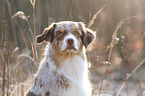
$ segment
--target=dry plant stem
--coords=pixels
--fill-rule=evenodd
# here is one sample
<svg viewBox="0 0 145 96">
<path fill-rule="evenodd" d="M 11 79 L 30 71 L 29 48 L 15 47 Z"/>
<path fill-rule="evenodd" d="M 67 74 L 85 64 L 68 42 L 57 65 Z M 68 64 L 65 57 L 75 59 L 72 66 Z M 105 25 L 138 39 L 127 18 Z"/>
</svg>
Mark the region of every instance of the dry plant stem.
<svg viewBox="0 0 145 96">
<path fill-rule="evenodd" d="M 89 7 L 89 21 L 91 21 L 91 15 L 92 17 L 91 10 L 92 4 L 92 0 L 90 0 Z"/>
<path fill-rule="evenodd" d="M 5 27 L 6 21 L 3 20 L 2 23 L 3 27 L 3 31 L 4 45 L 4 54 L 3 67 L 3 72 L 2 85 L 2 96 L 4 96 L 5 92 L 5 84 L 6 70 L 6 64 L 7 66 L 7 96 L 9 96 L 9 92 L 8 94 L 9 90 L 9 66 L 8 62 L 9 64 L 8 60 L 8 56 L 9 54 L 8 50 L 7 43 L 5 35 Z"/>
<path fill-rule="evenodd" d="M 123 20 L 118 23 L 116 28 L 113 34 L 112 38 L 115 37 L 117 37 L 117 33 L 118 31 L 125 22 L 126 21 L 132 19 L 137 18 L 145 20 L 145 18 L 140 16 L 129 16 L 131 17 L 127 17 L 127 18 Z"/>
<path fill-rule="evenodd" d="M 34 40 L 35 42 L 36 36 L 36 23 L 34 22 L 36 22 L 35 9 L 35 4 L 33 7 L 33 16 L 34 28 L 34 38 L 33 36 Z M 36 60 L 38 60 L 37 49 L 37 47 L 34 41 L 35 55 L 36 53 Z"/>
<path fill-rule="evenodd" d="M 25 45 L 28 50 L 28 46 L 23 33 L 21 29 L 19 24 L 17 23 L 19 22 L 16 22 L 18 27 L 20 31 L 25 44 Z"/>
<path fill-rule="evenodd" d="M 35 5 L 33 8 L 33 16 L 34 28 L 34 37 L 36 37 L 36 28 L 35 19 L 36 21 L 35 16 Z"/>
<path fill-rule="evenodd" d="M 7 42 L 5 34 L 5 29 L 6 21 L 3 20 L 2 23 L 3 27 L 3 31 L 4 45 L 4 55 L 3 68 L 3 74 L 2 87 L 2 96 L 4 96 L 5 92 L 4 88 L 5 90 L 5 85 L 6 83 L 5 80 L 6 82 L 5 78 L 7 74 L 7 88 L 6 86 L 7 90 L 6 89 L 7 93 L 7 96 L 9 96 L 9 53 L 8 49 Z M 7 69 L 7 73 L 6 74 L 6 69 Z M 7 65 L 7 68 L 6 67 Z"/>
<path fill-rule="evenodd" d="M 36 47 L 36 46 L 33 33 L 29 22 L 27 19 L 27 21 L 31 35 L 30 41 L 32 37 L 32 42 L 31 46 L 32 44 L 32 49 L 33 49 L 35 50 L 32 50 L 33 54 L 36 54 L 32 56 L 34 56 L 34 58 L 37 58 L 33 60 L 36 61 L 34 60 L 38 61 L 36 60 L 38 57 Z M 34 62 L 34 67 L 36 65 L 36 62 Z M 34 45 L 34 48 L 33 47 Z M 36 68 L 34 68 L 34 69 L 35 69 Z"/>
<path fill-rule="evenodd" d="M 145 30 L 141 39 L 142 42 L 145 36 Z"/>
<path fill-rule="evenodd" d="M 47 0 L 45 0 L 46 2 L 47 14 L 48 19 L 47 17 L 48 21 L 47 20 L 48 24 L 50 22 L 49 17 L 49 11 L 47 10 L 51 10 L 49 8 L 49 1 Z"/>
<path fill-rule="evenodd" d="M 31 43 L 33 55 L 34 59 L 33 57 L 34 61 L 34 70 L 36 74 L 36 66 L 35 57 L 34 50 L 32 42 Z"/>
<path fill-rule="evenodd" d="M 88 25 L 88 29 L 89 28 L 93 25 L 95 20 L 100 12 L 107 6 L 105 5 L 100 9 L 99 10 L 92 18 Z"/>
<path fill-rule="evenodd" d="M 15 27 L 13 20 L 11 18 L 10 21 L 11 19 L 12 31 L 14 38 L 14 40 L 17 47 L 18 45 L 17 38 L 15 29 L 14 25 Z M 12 12 L 11 5 L 9 0 L 6 0 L 7 5 L 10 18 L 12 15 Z"/>
<path fill-rule="evenodd" d="M 5 62 L 3 62 L 3 72 L 2 85 L 2 96 L 4 96 L 5 88 L 4 89 L 5 85 Z"/>
<path fill-rule="evenodd" d="M 103 85 L 103 82 L 104 78 L 101 82 L 101 84 L 99 90 L 98 96 L 100 96 Z"/>
<path fill-rule="evenodd" d="M 5 34 L 5 27 L 6 21 L 4 21 L 5 13 L 5 3 L 4 1 L 3 14 L 3 20 L 1 21 L 2 23 L 2 32 L 3 30 L 2 34 L 3 33 L 4 47 L 4 59 L 5 59 L 5 57 L 7 48 L 6 44 L 7 45 Z M 5 60 L 3 62 L 3 70 L 2 83 L 2 96 L 4 96 L 5 92 L 5 73 L 6 75 L 5 71 L 5 67 L 6 63 L 5 65 Z"/>
<path fill-rule="evenodd" d="M 145 57 L 133 70 L 131 73 L 126 76 L 125 80 L 128 80 L 140 67 L 144 64 L 145 60 Z M 119 96 L 126 83 L 125 81 L 124 81 L 118 91 L 116 95 L 117 96 Z"/>
<path fill-rule="evenodd" d="M 34 63 L 34 70 L 36 74 L 36 67 L 35 64 L 36 66 L 35 61 L 35 55 L 34 51 L 33 44 L 30 37 L 28 33 L 27 34 L 30 40 L 32 48 L 33 55 Z"/>
<path fill-rule="evenodd" d="M 6 59 L 8 60 L 6 60 L 7 64 L 7 96 L 9 96 L 9 89 L 10 81 L 9 76 L 10 78 L 9 68 L 9 64 L 8 55 Z M 8 52 L 8 54 L 9 54 L 9 53 Z"/>
<path fill-rule="evenodd" d="M 34 61 L 34 60 L 30 55 L 24 54 L 22 54 L 18 56 L 18 59 L 20 58 L 23 57 L 30 59 L 33 63 Z M 18 62 L 19 61 L 17 60 L 18 63 L 11 69 L 14 70 L 26 59 L 23 58 L 22 60 Z"/>
<path fill-rule="evenodd" d="M 35 59 L 37 63 L 37 60 L 38 60 L 37 47 L 35 43 L 35 39 L 36 39 L 36 16 L 35 16 L 36 14 L 35 14 L 35 5 L 36 5 L 36 3 L 33 5 L 34 37 L 33 38 L 34 38 L 34 42 L 33 42 L 34 48 L 35 48 L 35 51 L 34 51 L 35 52 Z M 35 1 L 36 2 L 36 1 Z M 34 53 L 33 54 L 34 54 Z M 36 63 L 35 64 L 36 64 Z"/>
<path fill-rule="evenodd" d="M 116 28 L 112 36 L 112 40 L 116 38 L 117 38 L 117 33 L 118 31 L 125 22 L 125 21 L 135 18 L 137 18 L 145 20 L 145 18 L 144 18 L 140 16 L 132 16 L 130 17 L 129 17 L 123 20 L 118 23 Z M 104 80 L 107 74 L 107 72 L 109 68 L 110 65 L 107 65 L 107 66 L 104 77 L 101 83 L 101 86 L 99 90 L 99 95 L 100 95 L 102 88 L 103 84 L 103 80 Z M 108 62 L 112 61 L 111 60 L 111 57 L 114 45 L 112 45 L 112 47 L 110 49 L 108 58 Z M 119 91 L 118 92 L 119 95 L 120 93 L 124 86 L 125 86 L 126 82 L 123 82 L 123 83 Z M 100 9 L 101 11 L 105 8 L 104 7 Z M 128 77 L 131 77 L 129 76 L 125 78 L 127 79 L 125 80 L 128 80 Z M 134 73 L 134 69 L 132 72 Z M 98 13 L 97 11 L 96 15 Z M 132 74 L 133 73 L 129 74 L 132 75 Z M 117 94 L 116 96 L 118 96 Z M 93 17 L 94 17 L 94 16 L 93 15 Z M 93 19 L 92 18 L 92 20 L 93 20 Z M 92 24 L 93 24 L 93 23 L 92 22 Z M 88 27 L 89 27 L 89 26 L 88 25 Z M 137 67 L 138 69 L 138 66 Z M 135 70 L 136 72 L 136 69 Z"/>
<path fill-rule="evenodd" d="M 30 86 L 29 84 L 25 83 L 20 83 L 20 84 L 16 86 L 17 85 L 15 85 L 13 90 L 10 95 L 11 96 L 16 96 L 14 94 L 17 89 L 22 86 L 27 86 L 25 85 Z"/>
<path fill-rule="evenodd" d="M 31 34 L 33 42 L 34 40 L 34 38 L 32 37 L 34 37 L 30 24 L 28 20 L 28 19 L 27 17 L 27 22 L 29 29 L 29 30 Z"/>
<path fill-rule="evenodd" d="M 110 65 L 108 63 L 106 69 L 105 74 L 102 81 L 101 80 L 101 85 L 99 91 L 98 96 L 100 96 L 103 85 L 103 82 L 107 74 L 107 72 L 109 68 Z M 109 52 L 108 58 L 108 62 L 112 61 L 111 60 L 111 57 L 113 49 L 113 47 L 112 47 Z"/>
<path fill-rule="evenodd" d="M 70 8 L 68 20 L 71 20 L 71 14 L 74 3 L 74 0 L 72 0 L 71 7 Z"/>
</svg>

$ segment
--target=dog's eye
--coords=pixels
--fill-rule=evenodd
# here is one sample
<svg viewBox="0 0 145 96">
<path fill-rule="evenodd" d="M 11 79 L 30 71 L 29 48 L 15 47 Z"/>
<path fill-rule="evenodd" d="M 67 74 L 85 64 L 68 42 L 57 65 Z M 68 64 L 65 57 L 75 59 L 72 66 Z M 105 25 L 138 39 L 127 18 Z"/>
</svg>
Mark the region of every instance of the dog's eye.
<svg viewBox="0 0 145 96">
<path fill-rule="evenodd" d="M 74 34 L 75 35 L 79 37 L 80 35 L 81 34 L 77 31 L 75 31 Z"/>
<path fill-rule="evenodd" d="M 59 37 L 63 36 L 63 33 L 59 31 L 57 33 L 57 37 Z"/>
</svg>

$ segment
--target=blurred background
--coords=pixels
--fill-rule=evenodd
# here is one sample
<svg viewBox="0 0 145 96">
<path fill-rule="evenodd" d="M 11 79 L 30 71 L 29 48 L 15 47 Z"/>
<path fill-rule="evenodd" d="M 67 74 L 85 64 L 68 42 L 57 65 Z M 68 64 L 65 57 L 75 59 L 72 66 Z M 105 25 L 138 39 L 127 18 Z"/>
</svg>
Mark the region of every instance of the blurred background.
<svg viewBox="0 0 145 96">
<path fill-rule="evenodd" d="M 0 0 L 0 21 L 2 21 L 0 24 L 0 81 L 2 82 L 0 85 L 0 94 L 6 94 L 2 96 L 25 96 L 26 92 L 30 89 L 33 83 L 33 77 L 37 70 L 39 65 L 39 61 L 43 58 L 43 54 L 46 43 L 40 44 L 39 45 L 35 44 L 35 36 L 36 36 L 42 33 L 43 29 L 53 22 L 56 22 L 65 20 L 80 21 L 85 23 L 87 27 L 97 32 L 96 33 L 96 39 L 94 43 L 89 46 L 87 53 L 88 59 L 90 63 L 90 78 L 92 82 L 93 90 L 93 94 L 96 95 L 101 93 L 104 94 L 111 94 L 114 96 L 145 96 L 145 36 L 145 0 L 35 0 Z M 3 24 L 5 20 L 6 24 Z M 106 47 L 110 49 L 106 50 Z M 123 86 L 123 88 L 119 87 Z"/>
</svg>

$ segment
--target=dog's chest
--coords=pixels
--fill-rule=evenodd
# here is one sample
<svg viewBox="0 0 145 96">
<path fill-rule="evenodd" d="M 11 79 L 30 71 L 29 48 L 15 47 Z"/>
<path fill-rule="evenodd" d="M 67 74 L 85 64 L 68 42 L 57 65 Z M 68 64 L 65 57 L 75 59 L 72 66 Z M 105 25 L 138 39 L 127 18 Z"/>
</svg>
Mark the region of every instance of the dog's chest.
<svg viewBox="0 0 145 96">
<path fill-rule="evenodd" d="M 68 57 L 68 59 L 61 63 L 60 64 L 61 66 L 58 70 L 58 72 L 62 74 L 66 77 L 71 80 L 81 81 L 83 78 L 82 79 L 84 72 L 85 74 L 85 72 L 87 68 L 87 66 L 85 58 L 83 58 L 79 56 L 76 56 L 72 57 Z"/>
</svg>

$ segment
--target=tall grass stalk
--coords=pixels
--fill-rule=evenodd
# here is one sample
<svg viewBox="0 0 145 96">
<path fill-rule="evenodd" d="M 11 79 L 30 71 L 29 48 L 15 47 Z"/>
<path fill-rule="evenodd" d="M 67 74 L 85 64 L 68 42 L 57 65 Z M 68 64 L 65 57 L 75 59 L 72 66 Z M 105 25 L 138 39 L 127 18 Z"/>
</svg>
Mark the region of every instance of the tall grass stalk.
<svg viewBox="0 0 145 96">
<path fill-rule="evenodd" d="M 71 14 L 74 3 L 74 0 L 72 0 L 71 5 L 69 12 L 69 15 L 68 20 L 71 20 Z"/>
<path fill-rule="evenodd" d="M 35 58 L 35 53 L 33 45 L 33 42 L 32 42 L 30 37 L 28 33 L 27 32 L 28 37 L 29 37 L 32 48 L 33 57 L 34 61 L 34 70 L 36 73 L 36 69 Z"/>
<path fill-rule="evenodd" d="M 6 43 L 5 31 L 5 27 L 6 21 L 4 21 L 5 13 L 5 3 L 4 1 L 3 14 L 3 20 L 0 22 L 2 22 L 2 26 L 3 38 L 4 44 L 3 42 L 4 46 L 4 54 L 3 55 L 5 60 L 5 58 L 6 48 L 8 47 L 5 46 L 7 42 Z M 4 59 L 3 62 L 3 70 L 2 83 L 2 96 L 4 96 L 5 92 L 5 73 L 6 75 L 5 70 L 5 61 Z"/>
<path fill-rule="evenodd" d="M 34 38 L 35 41 L 36 37 L 36 16 L 35 12 L 36 0 L 30 0 L 31 3 L 33 7 L 33 23 L 34 27 L 33 25 L 34 29 L 33 31 L 35 32 L 33 34 L 35 35 L 31 38 Z M 32 51 L 33 49 L 35 53 L 33 53 L 33 56 L 35 54 L 35 59 L 37 64 L 37 62 L 38 58 L 37 47 L 34 41 L 33 44 L 34 47 L 32 47 Z M 31 44 L 32 46 L 32 43 Z"/>
<path fill-rule="evenodd" d="M 12 27 L 12 34 L 13 32 L 14 40 L 17 47 L 18 45 L 18 39 L 16 35 L 15 25 L 12 19 L 10 19 Z M 10 18 L 12 15 L 12 10 L 11 5 L 9 0 L 6 0 L 6 2 L 9 14 Z"/>
<path fill-rule="evenodd" d="M 6 95 L 5 94 L 5 89 L 8 89 L 6 90 L 7 92 L 7 96 L 9 96 L 9 53 L 7 43 L 5 29 L 6 22 L 5 19 L 5 3 L 4 1 L 3 15 L 3 20 L 0 22 L 2 22 L 2 26 L 3 38 L 3 43 L 4 41 L 3 45 L 4 49 L 3 47 L 3 55 L 2 53 L 3 57 L 3 69 L 2 84 L 2 96 Z M 6 72 L 7 69 L 7 74 Z M 7 88 L 6 86 L 7 83 Z M 6 78 L 7 76 L 7 80 Z"/>
<path fill-rule="evenodd" d="M 130 74 L 127 74 L 125 80 L 120 87 L 116 95 L 117 96 L 119 96 L 122 90 L 126 84 L 126 81 L 139 69 L 145 62 L 145 57 L 132 71 Z"/>
<path fill-rule="evenodd" d="M 105 74 L 101 83 L 101 86 L 99 90 L 99 96 L 100 96 L 101 90 L 102 90 L 103 82 L 107 74 L 109 68 L 111 64 L 110 61 L 111 63 L 111 57 L 114 46 L 115 45 L 118 43 L 119 39 L 118 37 L 117 39 L 117 35 L 119 34 L 117 34 L 119 29 L 120 29 L 125 22 L 131 19 L 135 19 L 136 18 L 140 19 L 145 20 L 145 18 L 140 16 L 131 16 L 129 17 L 125 18 L 127 19 L 122 20 L 118 23 L 116 28 L 112 36 L 112 40 L 110 44 L 106 47 L 106 51 L 110 50 L 109 51 L 108 59 L 107 63 L 108 62 L 106 69 Z M 142 65 L 142 62 L 145 62 L 145 58 L 139 65 L 139 66 L 136 67 L 131 73 L 128 77 L 127 76 L 125 80 L 126 80 L 126 81 L 124 81 L 122 85 L 117 93 L 117 95 L 115 96 L 119 96 L 120 92 L 121 92 L 125 85 L 127 80 L 130 78 L 130 75 L 134 75 L 132 74 L 136 72 L 135 71 Z"/>
<path fill-rule="evenodd" d="M 2 96 L 4 96 L 5 92 L 5 74 L 6 76 L 5 70 L 6 66 L 5 68 L 6 63 L 5 65 L 6 61 L 5 63 L 5 58 L 6 54 L 7 46 L 6 47 L 7 44 L 5 36 L 5 25 L 6 23 L 3 19 L 2 23 L 3 27 L 3 32 L 4 46 L 4 52 L 3 57 L 4 55 L 3 66 L 3 71 L 2 84 Z"/>
<path fill-rule="evenodd" d="M 35 20 L 36 22 L 35 13 L 35 6 L 33 6 L 33 16 L 34 28 L 34 37 L 36 37 L 36 25 Z"/>
<path fill-rule="evenodd" d="M 38 57 L 36 45 L 35 41 L 36 35 L 35 37 L 30 24 L 28 18 L 23 11 L 18 11 L 18 12 L 14 14 L 11 18 L 18 17 L 26 21 L 27 22 L 30 34 L 30 38 L 32 42 L 32 52 L 34 52 L 33 54 L 35 54 L 34 57 L 36 61 L 35 63 L 34 61 L 34 67 L 36 65 Z M 34 51 L 33 50 L 34 48 Z"/>
<path fill-rule="evenodd" d="M 32 31 L 29 21 L 27 19 L 28 27 L 29 25 L 29 30 L 31 34 L 31 37 L 29 36 L 31 40 L 31 45 L 33 54 L 34 62 L 34 70 L 37 62 L 38 55 L 37 54 L 36 44 L 34 38 L 35 38 Z M 36 61 L 36 62 L 35 63 L 35 61 Z"/>
<path fill-rule="evenodd" d="M 88 29 L 89 28 L 93 25 L 95 20 L 100 12 L 102 12 L 105 7 L 106 9 L 106 5 L 105 5 L 100 9 L 98 10 L 96 14 L 94 14 L 88 25 Z"/>
</svg>

